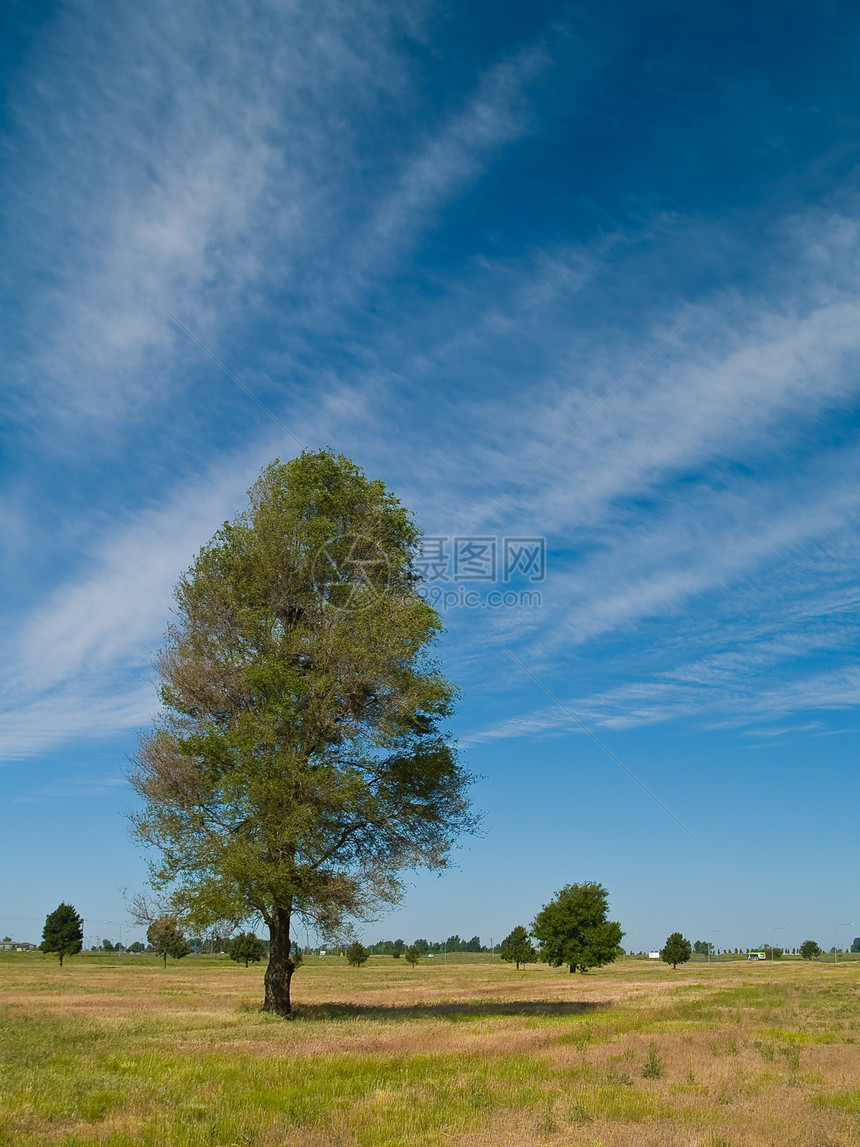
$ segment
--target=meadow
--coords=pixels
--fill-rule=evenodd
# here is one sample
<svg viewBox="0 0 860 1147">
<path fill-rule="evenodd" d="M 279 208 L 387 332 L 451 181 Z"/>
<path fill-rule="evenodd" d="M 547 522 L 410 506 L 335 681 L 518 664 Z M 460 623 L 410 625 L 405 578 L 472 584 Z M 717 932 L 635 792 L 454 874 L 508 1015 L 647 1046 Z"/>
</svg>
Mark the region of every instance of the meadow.
<svg viewBox="0 0 860 1147">
<path fill-rule="evenodd" d="M 545 1144 L 734 1147 L 847 1147 L 860 1141 L 860 962 L 692 963 L 677 970 L 631 958 L 585 976 L 535 965 L 519 971 L 487 956 L 422 962 L 415 970 L 389 957 L 375 957 L 362 969 L 349 968 L 343 959 L 310 957 L 294 978 L 297 1015 L 289 1022 L 260 1013 L 262 969 L 239 967 L 219 958 L 189 958 L 164 968 L 152 957 L 85 955 L 68 959 L 64 968 L 39 953 L 0 956 L 0 1143 L 174 1147 L 324 1147 L 416 1147 L 427 1144 Z"/>
</svg>

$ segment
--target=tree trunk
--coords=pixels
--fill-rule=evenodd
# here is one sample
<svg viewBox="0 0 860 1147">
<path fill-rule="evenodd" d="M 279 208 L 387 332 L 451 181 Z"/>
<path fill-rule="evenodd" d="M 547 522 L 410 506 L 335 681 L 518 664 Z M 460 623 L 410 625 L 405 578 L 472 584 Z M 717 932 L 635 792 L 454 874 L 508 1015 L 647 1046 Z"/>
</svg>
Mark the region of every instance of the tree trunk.
<svg viewBox="0 0 860 1147">
<path fill-rule="evenodd" d="M 574 974 L 576 970 L 576 965 L 572 963 L 569 967 L 569 970 L 570 974 Z"/>
<path fill-rule="evenodd" d="M 167 955 L 166 950 L 163 954 L 163 966 L 166 970 L 167 962 Z"/>
<path fill-rule="evenodd" d="M 290 985 L 295 966 L 291 953 L 290 924 L 292 915 L 288 909 L 275 908 L 269 920 L 270 939 L 269 960 L 264 979 L 265 989 L 264 1001 L 262 1010 L 272 1012 L 285 1017 L 291 1017 Z"/>
<path fill-rule="evenodd" d="M 59 966 L 62 967 L 63 965 L 63 961 L 64 955 L 61 951 L 59 954 Z"/>
</svg>

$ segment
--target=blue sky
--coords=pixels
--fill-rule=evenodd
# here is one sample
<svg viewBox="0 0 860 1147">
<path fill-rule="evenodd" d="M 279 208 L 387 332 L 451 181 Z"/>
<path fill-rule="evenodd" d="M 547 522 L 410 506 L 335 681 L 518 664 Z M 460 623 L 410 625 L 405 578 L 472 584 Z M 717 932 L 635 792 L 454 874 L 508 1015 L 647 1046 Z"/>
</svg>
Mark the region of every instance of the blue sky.
<svg viewBox="0 0 860 1147">
<path fill-rule="evenodd" d="M 143 885 L 144 862 L 127 837 L 125 761 L 156 707 L 152 661 L 170 615 L 170 587 L 269 460 L 307 446 L 335 446 L 387 481 L 431 536 L 546 537 L 547 558 L 540 605 L 448 607 L 440 656 L 463 695 L 455 726 L 486 822 L 444 878 L 417 876 L 403 907 L 364 935 L 501 937 L 569 881 L 601 880 L 634 949 L 656 946 L 674 929 L 728 946 L 860 935 L 855 846 L 860 742 L 857 573 L 860 548 L 859 11 L 850 4 L 638 4 L 234 3 L 8 5 L 2 43 L 0 308 L 3 352 L 0 847 L 5 874 L 0 931 L 37 939 L 46 913 L 65 897 L 86 916 L 88 937 L 130 934 L 120 890 Z M 173 313 L 276 417 L 271 419 L 166 313 Z"/>
</svg>

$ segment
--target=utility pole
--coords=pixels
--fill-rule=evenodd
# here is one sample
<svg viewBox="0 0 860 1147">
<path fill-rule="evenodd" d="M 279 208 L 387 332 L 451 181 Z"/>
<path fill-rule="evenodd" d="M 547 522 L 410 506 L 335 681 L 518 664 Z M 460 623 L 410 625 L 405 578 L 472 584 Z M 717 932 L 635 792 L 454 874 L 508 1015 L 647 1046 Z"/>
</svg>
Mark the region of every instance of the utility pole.
<svg viewBox="0 0 860 1147">
<path fill-rule="evenodd" d="M 708 940 L 707 945 L 707 962 L 710 963 L 711 961 L 711 950 L 713 946 L 712 942 Z M 722 929 L 716 928 L 718 929 L 711 929 L 709 934 L 722 933 Z"/>
<path fill-rule="evenodd" d="M 836 942 L 834 946 L 834 963 L 838 963 L 838 949 L 839 941 L 837 932 L 837 937 Z M 850 927 L 854 927 L 854 922 L 848 922 L 844 923 L 837 924 L 837 928 Z"/>
<path fill-rule="evenodd" d="M 775 926 L 771 931 L 771 957 L 772 963 L 775 958 L 774 947 L 774 932 L 777 930 L 788 930 L 789 926 L 787 925 L 785 926 Z"/>
<path fill-rule="evenodd" d="M 105 920 L 104 919 L 104 923 L 116 925 L 119 929 L 119 941 L 120 949 L 124 951 L 123 936 L 123 929 L 121 921 Z"/>
</svg>

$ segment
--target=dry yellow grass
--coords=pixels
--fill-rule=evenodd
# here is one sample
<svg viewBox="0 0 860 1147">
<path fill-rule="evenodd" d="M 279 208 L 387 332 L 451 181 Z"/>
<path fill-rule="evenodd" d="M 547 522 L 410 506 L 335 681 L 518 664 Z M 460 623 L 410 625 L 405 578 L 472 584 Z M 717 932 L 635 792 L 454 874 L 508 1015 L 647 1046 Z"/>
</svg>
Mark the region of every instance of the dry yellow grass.
<svg viewBox="0 0 860 1147">
<path fill-rule="evenodd" d="M 288 1023 L 257 1012 L 261 972 L 216 961 L 187 960 L 164 969 L 152 962 L 81 957 L 60 969 L 46 958 L 20 955 L 0 961 L 2 1081 L 0 1143 L 82 1145 L 216 1145 L 387 1147 L 427 1144 L 667 1145 L 673 1147 L 846 1147 L 860 1141 L 860 1016 L 857 965 L 711 963 L 672 969 L 629 959 L 587 977 L 535 966 L 519 972 L 497 961 L 422 964 L 416 970 L 382 957 L 357 970 L 331 960 L 302 967 L 296 978 L 297 1018 Z"/>
</svg>

